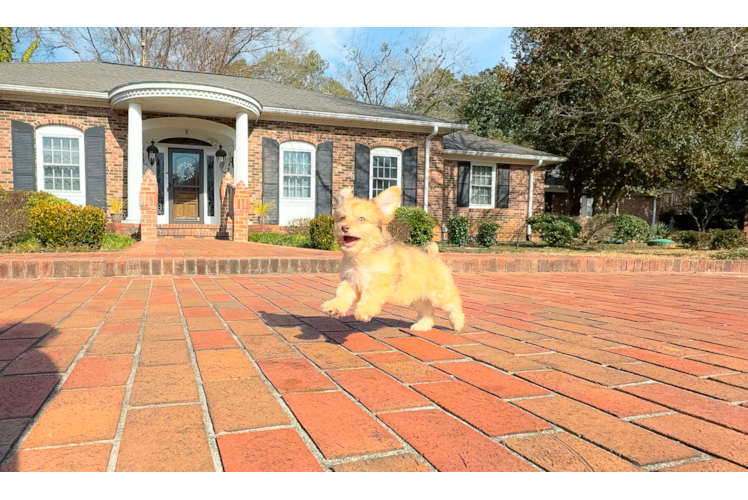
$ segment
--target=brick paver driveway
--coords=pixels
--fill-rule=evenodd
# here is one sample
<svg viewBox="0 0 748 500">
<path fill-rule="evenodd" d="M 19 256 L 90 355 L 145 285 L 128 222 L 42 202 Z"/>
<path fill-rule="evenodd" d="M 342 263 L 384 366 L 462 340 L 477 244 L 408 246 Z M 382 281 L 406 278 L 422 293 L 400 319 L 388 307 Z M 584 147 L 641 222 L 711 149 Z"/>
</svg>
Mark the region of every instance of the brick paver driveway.
<svg viewBox="0 0 748 500">
<path fill-rule="evenodd" d="M 746 470 L 748 459 L 748 276 L 648 274 L 516 274 L 457 275 L 470 325 L 459 335 L 449 330 L 442 319 L 438 328 L 421 334 L 404 330 L 413 318 L 411 311 L 391 306 L 371 324 L 358 323 L 351 317 L 335 320 L 321 316 L 318 305 L 332 294 L 338 278 L 332 275 L 293 275 L 172 278 L 55 279 L 0 282 L 0 453 L 4 470 L 170 470 L 353 471 L 376 470 L 425 471 L 523 471 Z"/>
</svg>

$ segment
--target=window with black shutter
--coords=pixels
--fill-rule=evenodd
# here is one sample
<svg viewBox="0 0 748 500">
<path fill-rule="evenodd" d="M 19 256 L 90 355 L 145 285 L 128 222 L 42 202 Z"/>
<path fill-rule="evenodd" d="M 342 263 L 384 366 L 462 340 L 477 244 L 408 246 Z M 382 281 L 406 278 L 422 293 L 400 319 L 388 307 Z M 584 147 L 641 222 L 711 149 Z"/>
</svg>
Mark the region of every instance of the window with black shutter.
<svg viewBox="0 0 748 500">
<path fill-rule="evenodd" d="M 509 208 L 510 177 L 510 167 L 502 167 L 497 165 L 496 170 L 497 187 L 496 208 Z"/>
</svg>

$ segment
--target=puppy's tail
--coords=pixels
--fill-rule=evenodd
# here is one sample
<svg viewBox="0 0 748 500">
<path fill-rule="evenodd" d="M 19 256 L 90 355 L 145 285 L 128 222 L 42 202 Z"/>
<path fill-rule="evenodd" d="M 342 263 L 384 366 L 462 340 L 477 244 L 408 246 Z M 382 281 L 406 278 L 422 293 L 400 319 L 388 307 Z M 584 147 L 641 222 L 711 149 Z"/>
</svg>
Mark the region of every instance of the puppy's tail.
<svg viewBox="0 0 748 500">
<path fill-rule="evenodd" d="M 423 249 L 430 257 L 434 258 L 438 258 L 439 254 L 439 249 L 437 243 L 433 242 L 429 243 L 423 247 Z"/>
</svg>

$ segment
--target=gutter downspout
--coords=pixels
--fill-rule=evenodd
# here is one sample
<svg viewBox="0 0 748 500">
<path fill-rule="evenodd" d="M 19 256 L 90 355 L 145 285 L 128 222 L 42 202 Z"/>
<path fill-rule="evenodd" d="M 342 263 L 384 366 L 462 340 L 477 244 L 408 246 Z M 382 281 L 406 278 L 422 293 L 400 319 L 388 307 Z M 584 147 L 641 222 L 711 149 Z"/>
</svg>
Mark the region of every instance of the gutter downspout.
<svg viewBox="0 0 748 500">
<path fill-rule="evenodd" d="M 437 134 L 439 127 L 435 125 L 431 134 L 426 138 L 425 147 L 425 168 L 424 191 L 424 209 L 428 214 L 428 194 L 429 184 L 430 144 L 431 138 Z"/>
<path fill-rule="evenodd" d="M 540 159 L 538 164 L 530 168 L 529 175 L 529 191 L 527 213 L 528 218 L 533 215 L 533 203 L 534 181 L 534 171 L 542 167 L 544 160 Z M 527 241 L 532 241 L 532 230 L 530 224 L 527 224 L 527 236 L 526 234 Z"/>
</svg>

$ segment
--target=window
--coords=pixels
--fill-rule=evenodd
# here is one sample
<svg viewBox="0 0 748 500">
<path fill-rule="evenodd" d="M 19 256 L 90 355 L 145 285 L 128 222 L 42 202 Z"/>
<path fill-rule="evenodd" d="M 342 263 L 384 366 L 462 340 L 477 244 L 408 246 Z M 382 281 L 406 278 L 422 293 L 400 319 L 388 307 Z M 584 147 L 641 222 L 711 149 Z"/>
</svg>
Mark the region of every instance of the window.
<svg viewBox="0 0 748 500">
<path fill-rule="evenodd" d="M 470 208 L 494 208 L 495 193 L 494 189 L 495 183 L 495 167 L 489 166 L 472 165 L 470 179 Z"/>
<path fill-rule="evenodd" d="M 312 200 L 314 191 L 314 183 L 313 179 L 315 148 L 311 144 L 299 142 L 290 142 L 281 144 L 282 197 L 286 198 L 307 199 Z"/>
<path fill-rule="evenodd" d="M 402 155 L 401 151 L 393 148 L 375 148 L 371 150 L 370 187 L 370 198 L 374 198 L 382 192 L 392 186 L 400 186 Z"/>
<path fill-rule="evenodd" d="M 82 132 L 72 127 L 60 126 L 45 126 L 39 128 L 36 133 L 37 155 L 37 189 L 50 192 L 73 203 L 85 205 L 84 142 Z"/>
</svg>

